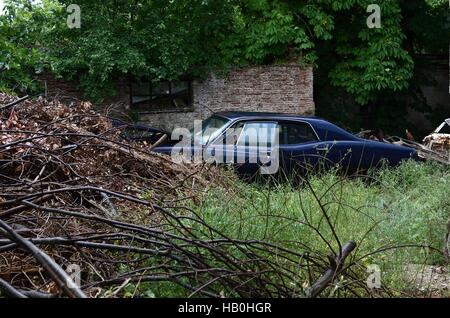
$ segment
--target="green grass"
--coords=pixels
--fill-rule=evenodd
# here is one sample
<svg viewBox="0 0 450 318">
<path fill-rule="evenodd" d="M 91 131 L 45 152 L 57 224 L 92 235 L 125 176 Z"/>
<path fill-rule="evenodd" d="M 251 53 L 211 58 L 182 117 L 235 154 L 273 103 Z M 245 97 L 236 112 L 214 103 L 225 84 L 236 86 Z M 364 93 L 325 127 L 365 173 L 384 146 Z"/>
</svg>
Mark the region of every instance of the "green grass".
<svg viewBox="0 0 450 318">
<path fill-rule="evenodd" d="M 408 162 L 395 169 L 384 169 L 372 172 L 365 178 L 344 178 L 333 172 L 309 178 L 309 183 L 295 187 L 285 184 L 267 185 L 237 181 L 233 186 L 226 189 L 218 188 L 208 191 L 199 203 L 192 202 L 190 208 L 208 224 L 233 239 L 268 241 L 299 252 L 310 251 L 323 255 L 330 254 L 330 246 L 336 252 L 338 245 L 336 236 L 342 244 L 351 240 L 357 242 L 357 250 L 352 253 L 353 260 L 361 258 L 358 262 L 359 271 L 364 279 L 367 266 L 374 264 L 380 266 L 382 285 L 392 290 L 398 296 L 410 291 L 412 287 L 404 282 L 404 269 L 406 264 L 445 265 L 442 250 L 447 221 L 450 216 L 450 168 L 431 163 L 423 164 Z M 170 284 L 152 286 L 157 297 L 166 296 L 183 296 L 178 289 L 171 290 Z M 203 230 L 197 223 L 191 223 L 199 232 Z"/>
<path fill-rule="evenodd" d="M 405 264 L 444 264 L 443 255 L 436 250 L 442 251 L 443 239 L 450 214 L 450 169 L 434 164 L 421 164 L 409 162 L 395 169 L 385 169 L 371 173 L 369 178 L 343 178 L 332 172 L 310 179 L 310 185 L 294 188 L 286 184 L 267 186 L 237 182 L 234 189 L 225 190 L 220 188 L 209 192 L 201 204 L 193 207 L 205 222 L 229 236 L 236 239 L 252 239 L 263 240 L 301 251 L 307 247 L 313 250 L 325 253 L 329 252 L 326 241 L 336 250 L 337 242 L 324 216 L 325 212 L 341 243 L 353 240 L 359 245 L 355 255 L 360 257 L 374 252 L 381 248 L 390 248 L 365 258 L 360 263 L 364 265 L 377 264 L 382 268 L 382 279 L 385 284 L 400 290 L 407 288 L 402 282 Z M 318 228 L 325 241 L 309 226 L 305 225 L 305 221 Z M 408 247 L 412 245 L 424 247 Z"/>
</svg>

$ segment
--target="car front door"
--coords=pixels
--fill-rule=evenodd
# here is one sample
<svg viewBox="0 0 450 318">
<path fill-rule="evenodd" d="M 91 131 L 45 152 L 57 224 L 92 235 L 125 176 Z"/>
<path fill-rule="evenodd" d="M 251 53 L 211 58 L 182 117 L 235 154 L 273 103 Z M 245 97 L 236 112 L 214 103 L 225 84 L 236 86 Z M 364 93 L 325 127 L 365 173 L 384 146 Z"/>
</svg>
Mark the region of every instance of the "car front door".
<svg viewBox="0 0 450 318">
<path fill-rule="evenodd" d="M 251 176 L 254 176 L 258 174 L 274 174 L 278 172 L 279 160 L 278 144 L 277 123 L 273 121 L 246 121 L 236 142 L 235 151 L 235 162 L 239 173 Z"/>
<path fill-rule="evenodd" d="M 230 127 L 218 138 L 208 146 L 207 153 L 214 157 L 214 161 L 219 164 L 232 165 L 239 174 L 251 177 L 261 174 L 273 174 L 278 172 L 279 162 L 277 123 L 270 121 L 239 121 Z"/>
</svg>

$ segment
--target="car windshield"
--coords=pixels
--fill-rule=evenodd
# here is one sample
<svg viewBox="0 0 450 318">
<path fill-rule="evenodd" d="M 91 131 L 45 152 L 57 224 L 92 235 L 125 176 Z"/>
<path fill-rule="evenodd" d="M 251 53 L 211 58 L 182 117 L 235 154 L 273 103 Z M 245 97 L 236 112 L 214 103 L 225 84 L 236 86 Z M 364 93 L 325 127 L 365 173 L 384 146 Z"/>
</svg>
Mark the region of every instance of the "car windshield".
<svg viewBox="0 0 450 318">
<path fill-rule="evenodd" d="M 202 122 L 202 131 L 194 132 L 193 136 L 195 141 L 200 142 L 200 144 L 205 145 L 209 142 L 213 140 L 219 135 L 223 128 L 229 121 L 228 119 L 218 116 L 214 115 Z"/>
</svg>

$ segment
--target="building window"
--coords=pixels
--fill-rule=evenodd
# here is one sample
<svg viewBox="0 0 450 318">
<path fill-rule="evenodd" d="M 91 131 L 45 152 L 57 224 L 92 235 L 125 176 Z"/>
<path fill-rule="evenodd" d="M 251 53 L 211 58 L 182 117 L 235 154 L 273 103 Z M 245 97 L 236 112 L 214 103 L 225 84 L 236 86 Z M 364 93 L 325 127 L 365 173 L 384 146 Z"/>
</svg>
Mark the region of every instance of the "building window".
<svg viewBox="0 0 450 318">
<path fill-rule="evenodd" d="M 131 90 L 130 95 L 131 108 L 136 111 L 141 113 L 157 111 L 182 110 L 190 110 L 192 107 L 191 81 L 164 81 L 153 83 L 150 81 L 142 81 L 140 82 L 132 82 L 130 89 Z"/>
</svg>

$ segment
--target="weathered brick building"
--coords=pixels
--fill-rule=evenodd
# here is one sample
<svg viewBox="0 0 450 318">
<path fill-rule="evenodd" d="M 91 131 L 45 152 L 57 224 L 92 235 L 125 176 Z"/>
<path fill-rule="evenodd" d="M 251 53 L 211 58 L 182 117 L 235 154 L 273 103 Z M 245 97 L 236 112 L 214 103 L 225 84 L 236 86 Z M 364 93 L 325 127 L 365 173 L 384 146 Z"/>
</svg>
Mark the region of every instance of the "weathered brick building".
<svg viewBox="0 0 450 318">
<path fill-rule="evenodd" d="M 192 109 L 180 111 L 176 109 L 159 111 L 141 114 L 140 119 L 150 123 L 164 123 L 168 129 L 175 126 L 186 127 L 192 126 L 195 119 L 204 119 L 214 112 L 229 110 L 291 113 L 313 115 L 315 110 L 313 98 L 313 75 L 312 68 L 301 68 L 297 66 L 260 66 L 231 71 L 225 78 L 211 76 L 204 81 L 192 81 Z"/>
<path fill-rule="evenodd" d="M 258 66 L 236 69 L 221 77 L 212 75 L 202 80 L 197 79 L 174 82 L 163 82 L 156 84 L 144 81 L 138 82 L 116 81 L 118 95 L 107 99 L 103 106 L 113 105 L 114 113 L 132 114 L 134 118 L 141 122 L 145 122 L 153 126 L 169 129 L 176 127 L 182 127 L 191 128 L 195 119 L 204 119 L 214 112 L 231 110 L 246 111 L 293 113 L 298 114 L 311 115 L 315 114 L 315 105 L 313 99 L 313 71 L 312 67 L 303 68 L 295 64 L 282 65 Z M 46 78 L 47 93 L 52 96 L 78 95 L 72 85 Z"/>
</svg>

